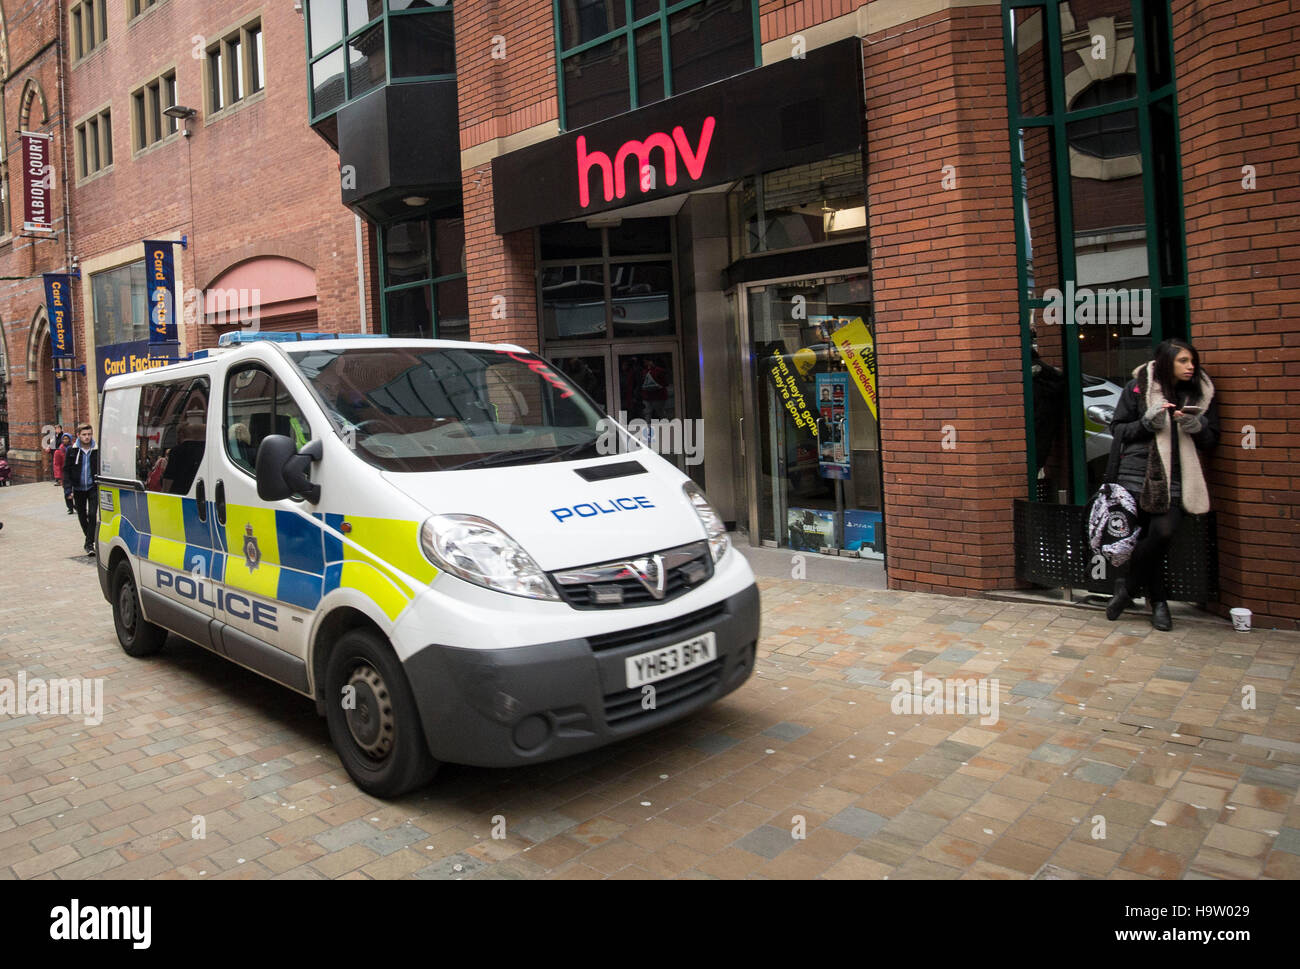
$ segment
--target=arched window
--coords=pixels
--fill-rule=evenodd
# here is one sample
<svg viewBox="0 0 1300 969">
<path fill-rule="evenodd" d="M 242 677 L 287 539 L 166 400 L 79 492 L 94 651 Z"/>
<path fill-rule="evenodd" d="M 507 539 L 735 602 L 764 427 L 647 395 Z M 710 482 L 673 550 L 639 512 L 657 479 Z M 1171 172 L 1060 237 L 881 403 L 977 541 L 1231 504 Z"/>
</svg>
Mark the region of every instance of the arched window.
<svg viewBox="0 0 1300 969">
<path fill-rule="evenodd" d="M 1109 159 L 1140 154 L 1140 142 L 1136 109 L 1101 115 L 1071 123 L 1068 129 L 1070 147 L 1096 158 Z M 1137 93 L 1137 80 L 1134 74 L 1120 74 L 1093 83 L 1077 97 L 1071 107 L 1071 111 L 1079 111 L 1134 98 Z"/>
</svg>

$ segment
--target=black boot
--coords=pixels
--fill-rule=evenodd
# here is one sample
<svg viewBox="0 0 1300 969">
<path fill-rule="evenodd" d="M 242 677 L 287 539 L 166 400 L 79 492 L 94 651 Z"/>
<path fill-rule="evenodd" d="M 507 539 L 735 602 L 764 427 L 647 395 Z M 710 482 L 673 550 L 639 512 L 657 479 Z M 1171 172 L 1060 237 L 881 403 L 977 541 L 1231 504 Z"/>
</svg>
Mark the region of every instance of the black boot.
<svg viewBox="0 0 1300 969">
<path fill-rule="evenodd" d="M 1159 631 L 1170 631 L 1172 628 L 1172 621 L 1167 601 L 1162 600 L 1152 601 L 1152 615 L 1151 620 L 1153 628 Z"/>
<path fill-rule="evenodd" d="M 1134 604 L 1132 595 L 1127 588 L 1126 583 L 1121 579 L 1116 584 L 1116 591 L 1106 608 L 1106 618 L 1113 622 L 1118 620 L 1123 612 Z"/>
</svg>

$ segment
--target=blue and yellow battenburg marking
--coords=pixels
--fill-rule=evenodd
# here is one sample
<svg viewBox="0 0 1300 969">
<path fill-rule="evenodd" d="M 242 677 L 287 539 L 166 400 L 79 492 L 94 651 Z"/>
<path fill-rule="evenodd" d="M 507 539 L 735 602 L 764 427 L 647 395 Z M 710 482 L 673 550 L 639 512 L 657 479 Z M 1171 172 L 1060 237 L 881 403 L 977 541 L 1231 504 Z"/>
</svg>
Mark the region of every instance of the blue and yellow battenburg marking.
<svg viewBox="0 0 1300 969">
<path fill-rule="evenodd" d="M 107 487 L 101 487 L 100 541 L 107 543 L 120 536 L 132 556 L 181 571 L 203 575 L 228 586 L 303 609 L 314 609 L 325 595 L 339 588 L 352 588 L 368 596 L 392 621 L 417 595 L 408 578 L 427 585 L 438 573 L 420 550 L 418 522 L 401 520 L 316 513 L 310 517 L 279 509 L 228 504 L 226 526 L 216 524 L 214 502 L 207 501 L 206 521 L 200 519 L 197 499 Z M 365 553 L 326 531 L 321 524 L 339 533 L 345 520 L 352 528 L 347 538 Z M 249 538 L 254 539 L 255 551 L 249 549 Z"/>
</svg>

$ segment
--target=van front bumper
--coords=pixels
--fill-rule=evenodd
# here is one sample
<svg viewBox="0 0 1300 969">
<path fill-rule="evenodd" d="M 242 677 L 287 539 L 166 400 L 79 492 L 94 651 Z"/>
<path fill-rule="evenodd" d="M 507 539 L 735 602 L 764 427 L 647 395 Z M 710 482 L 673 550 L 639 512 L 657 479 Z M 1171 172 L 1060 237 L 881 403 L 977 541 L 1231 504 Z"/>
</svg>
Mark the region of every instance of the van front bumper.
<svg viewBox="0 0 1300 969">
<path fill-rule="evenodd" d="M 430 753 L 440 761 L 487 767 L 501 767 L 540 762 L 586 751 L 660 727 L 698 710 L 739 687 L 753 672 L 759 628 L 759 593 L 754 583 L 736 594 L 682 617 L 638 626 L 625 632 L 496 650 L 458 648 L 452 645 L 430 645 L 403 662 L 418 706 Z M 717 657 L 711 662 L 653 684 L 654 692 L 626 688 L 625 658 L 699 637 L 707 631 L 716 634 Z"/>
</svg>

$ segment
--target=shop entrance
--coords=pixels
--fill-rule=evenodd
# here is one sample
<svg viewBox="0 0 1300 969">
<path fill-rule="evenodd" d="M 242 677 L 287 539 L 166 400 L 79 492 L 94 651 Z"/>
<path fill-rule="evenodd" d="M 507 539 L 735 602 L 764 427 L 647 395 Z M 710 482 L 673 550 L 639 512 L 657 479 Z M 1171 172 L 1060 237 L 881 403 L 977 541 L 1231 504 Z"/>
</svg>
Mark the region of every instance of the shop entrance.
<svg viewBox="0 0 1300 969">
<path fill-rule="evenodd" d="M 740 287 L 733 297 L 739 311 L 740 343 L 747 349 L 744 382 L 745 443 L 750 543 L 808 551 L 830 549 L 863 552 L 869 557 L 883 556 L 882 499 L 873 335 L 870 329 L 870 283 L 866 270 L 836 276 L 774 280 Z"/>
</svg>

